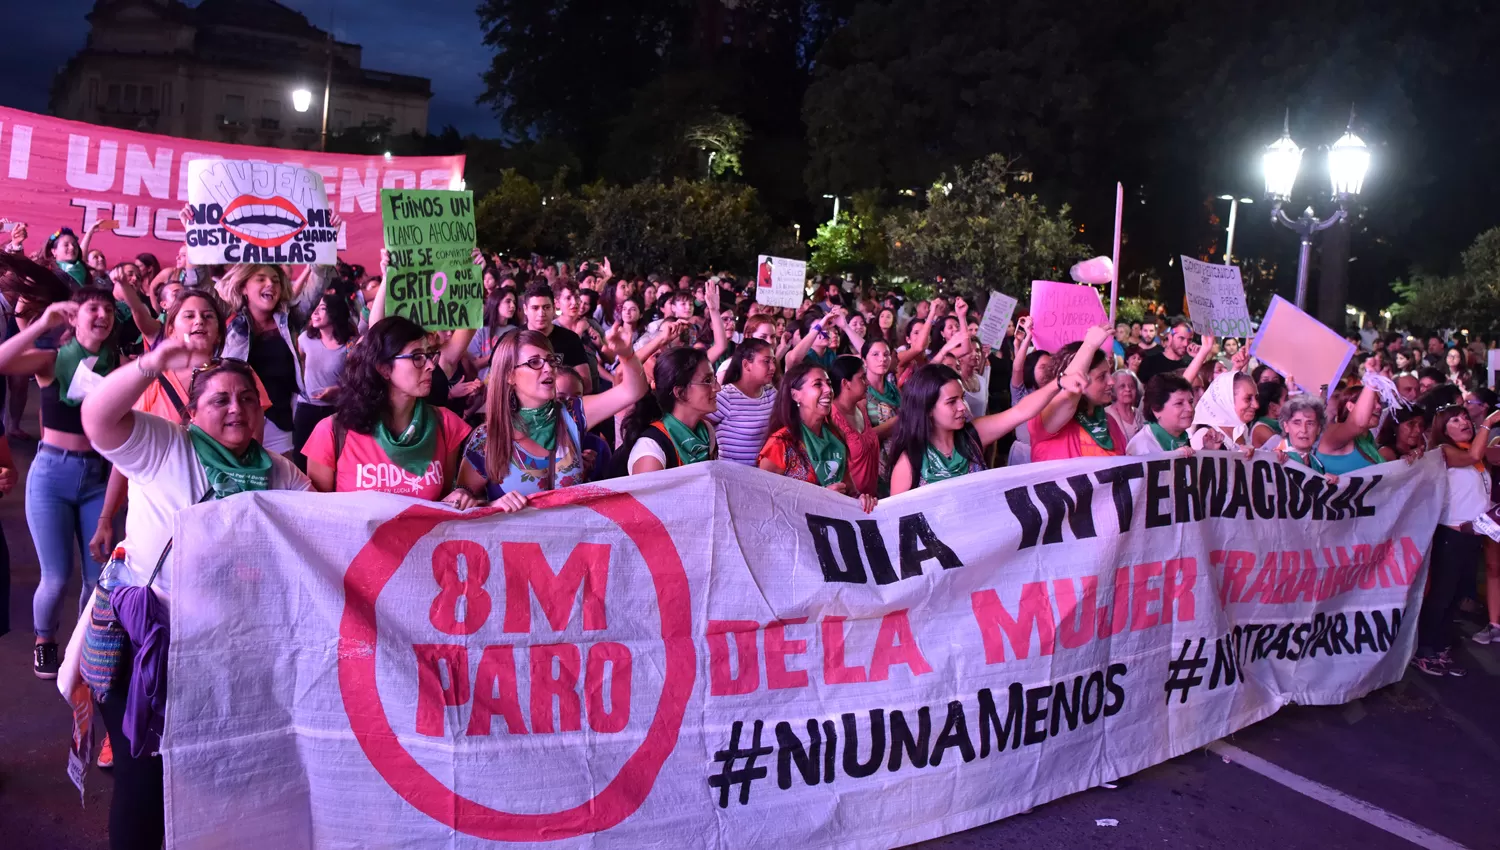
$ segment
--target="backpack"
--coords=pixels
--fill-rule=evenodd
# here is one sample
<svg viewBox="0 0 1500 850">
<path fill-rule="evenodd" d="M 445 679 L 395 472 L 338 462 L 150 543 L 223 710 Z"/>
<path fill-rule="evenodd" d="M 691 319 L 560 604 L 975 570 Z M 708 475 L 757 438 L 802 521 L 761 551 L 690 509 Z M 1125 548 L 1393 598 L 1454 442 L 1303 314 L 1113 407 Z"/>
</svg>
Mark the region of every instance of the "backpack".
<svg viewBox="0 0 1500 850">
<path fill-rule="evenodd" d="M 650 425 L 637 437 L 637 441 L 644 439 L 653 441 L 661 448 L 666 459 L 664 469 L 674 469 L 682 464 L 676 448 L 662 422 L 658 420 Z M 613 455 L 607 477 L 612 478 L 628 477 L 629 473 L 629 458 L 634 446 L 633 442 L 630 447 L 623 447 Z"/>
</svg>

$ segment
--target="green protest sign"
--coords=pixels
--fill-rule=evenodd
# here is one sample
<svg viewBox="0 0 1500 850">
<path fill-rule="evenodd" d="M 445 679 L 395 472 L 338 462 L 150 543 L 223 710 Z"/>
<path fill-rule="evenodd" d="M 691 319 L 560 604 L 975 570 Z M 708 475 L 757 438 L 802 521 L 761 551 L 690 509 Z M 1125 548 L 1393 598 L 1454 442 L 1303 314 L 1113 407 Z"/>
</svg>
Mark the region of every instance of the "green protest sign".
<svg viewBox="0 0 1500 850">
<path fill-rule="evenodd" d="M 475 328 L 482 325 L 483 295 L 480 267 L 473 265 L 472 252 L 476 245 L 473 194 L 467 191 L 385 189 L 380 192 L 385 246 L 389 253 L 389 277 L 386 284 L 387 314 L 405 316 L 430 331 Z"/>
</svg>

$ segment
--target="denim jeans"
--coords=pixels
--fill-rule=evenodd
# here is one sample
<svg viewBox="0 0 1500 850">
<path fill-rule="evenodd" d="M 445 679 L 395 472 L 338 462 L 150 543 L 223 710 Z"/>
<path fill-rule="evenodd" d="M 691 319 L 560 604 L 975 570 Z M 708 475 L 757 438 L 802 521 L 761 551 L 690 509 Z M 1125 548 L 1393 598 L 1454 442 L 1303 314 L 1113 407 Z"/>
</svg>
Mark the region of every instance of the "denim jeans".
<svg viewBox="0 0 1500 850">
<path fill-rule="evenodd" d="M 26 517 L 37 553 L 41 577 L 33 601 L 34 634 L 45 640 L 55 640 L 62 594 L 73 569 L 75 550 L 82 559 L 83 583 L 79 606 L 80 613 L 87 604 L 102 567 L 88 553 L 88 543 L 95 532 L 105 499 L 109 467 L 101 457 L 91 452 L 68 452 L 41 443 L 26 478 Z"/>
</svg>

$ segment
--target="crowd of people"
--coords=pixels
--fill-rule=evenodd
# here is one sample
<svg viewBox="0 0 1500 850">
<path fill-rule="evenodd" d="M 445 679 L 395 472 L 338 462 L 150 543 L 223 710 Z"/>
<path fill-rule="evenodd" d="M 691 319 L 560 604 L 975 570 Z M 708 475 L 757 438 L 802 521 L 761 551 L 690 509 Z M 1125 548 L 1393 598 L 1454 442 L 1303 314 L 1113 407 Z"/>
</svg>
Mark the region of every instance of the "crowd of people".
<svg viewBox="0 0 1500 850">
<path fill-rule="evenodd" d="M 772 308 L 755 302 L 753 282 L 722 275 L 616 274 L 608 260 L 571 265 L 475 253 L 485 292 L 482 328 L 433 332 L 387 309 L 384 276 L 358 267 L 192 266 L 183 250 L 168 268 L 148 253 L 114 262 L 65 227 L 34 251 L 21 224 L 0 256 L 0 295 L 7 321 L 0 350 L 7 438 L 32 440 L 19 423 L 33 382 L 40 396 L 41 435 L 26 482 L 26 515 L 43 576 L 33 599 L 34 671 L 45 679 L 82 664 L 109 736 L 99 762 L 116 770 L 110 833 L 115 847 L 158 847 L 162 837 L 162 766 L 155 754 L 165 660 L 92 670 L 86 650 L 98 618 L 81 620 L 65 652 L 58 645 L 63 588 L 81 563 L 85 606 L 114 611 L 130 654 L 155 652 L 151 629 L 167 627 L 172 571 L 162 570 L 176 513 L 199 502 L 253 490 L 380 491 L 467 509 L 482 504 L 523 512 L 537 492 L 717 460 L 746 465 L 831 490 L 871 512 L 879 499 L 998 466 L 1057 459 L 1231 450 L 1297 465 L 1333 481 L 1369 465 L 1441 452 L 1450 481 L 1418 629 L 1417 670 L 1433 676 L 1463 675 L 1453 658 L 1455 609 L 1473 594 L 1475 565 L 1487 564 L 1488 625 L 1473 640 L 1500 643 L 1500 546 L 1473 530 L 1493 504 L 1489 428 L 1500 420 L 1482 345 L 1375 332 L 1357 337 L 1365 352 L 1340 385 L 1297 393 L 1295 379 L 1254 362 L 1243 340 L 1198 338 L 1186 320 L 1118 323 L 1051 352 L 1038 349 L 1025 316 L 993 348 L 979 341 L 980 314 L 962 298 L 910 300 L 839 280 L 821 284 L 799 309 Z M 18 484 L 8 442 L 0 439 L 0 494 Z"/>
</svg>

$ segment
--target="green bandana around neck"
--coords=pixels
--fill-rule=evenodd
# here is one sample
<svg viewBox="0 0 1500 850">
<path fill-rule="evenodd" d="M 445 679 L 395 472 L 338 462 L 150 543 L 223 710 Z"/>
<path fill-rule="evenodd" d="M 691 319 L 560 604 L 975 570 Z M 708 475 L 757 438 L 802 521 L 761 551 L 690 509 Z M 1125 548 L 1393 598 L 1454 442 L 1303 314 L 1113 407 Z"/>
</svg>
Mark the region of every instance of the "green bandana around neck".
<svg viewBox="0 0 1500 850">
<path fill-rule="evenodd" d="M 61 270 L 67 274 L 81 286 L 86 284 L 88 280 L 88 268 L 84 262 L 80 261 L 70 261 L 56 260 L 57 264 Z"/>
<path fill-rule="evenodd" d="M 958 441 L 962 436 L 955 433 L 955 442 L 951 455 L 945 457 L 929 442 L 923 457 L 920 474 L 921 482 L 932 483 L 964 475 L 969 472 L 970 462 L 959 448 Z"/>
<path fill-rule="evenodd" d="M 517 421 L 526 436 L 548 452 L 555 450 L 558 419 L 558 404 L 555 400 L 535 408 L 520 408 L 517 412 Z"/>
<path fill-rule="evenodd" d="M 439 417 L 433 414 L 424 400 L 418 400 L 415 405 L 410 424 L 400 436 L 393 436 L 383 420 L 377 423 L 375 434 L 377 443 L 391 461 L 410 475 L 419 476 L 424 474 L 435 457 L 436 440 Z"/>
<path fill-rule="evenodd" d="M 89 358 L 97 358 L 90 370 L 101 377 L 110 373 L 117 365 L 116 353 L 111 340 L 107 340 L 98 352 L 90 352 L 75 338 L 70 340 L 58 350 L 54 368 L 54 377 L 58 384 L 59 398 L 62 403 L 75 407 L 81 405 L 81 399 L 69 398 L 69 388 L 82 361 Z"/>
<path fill-rule="evenodd" d="M 1264 425 L 1272 430 L 1274 434 L 1280 435 L 1282 432 L 1279 421 L 1275 418 L 1271 417 L 1260 417 L 1255 420 L 1255 423 Z"/>
<path fill-rule="evenodd" d="M 828 486 L 843 481 L 848 449 L 830 424 L 825 423 L 820 433 L 814 434 L 804 423 L 801 427 L 804 448 L 812 465 L 820 486 Z"/>
<path fill-rule="evenodd" d="M 667 414 L 661 420 L 678 453 L 681 464 L 685 465 L 707 461 L 710 454 L 710 428 L 706 422 L 700 422 L 697 427 L 691 429 L 671 414 Z"/>
<path fill-rule="evenodd" d="M 252 441 L 244 453 L 238 457 L 196 425 L 189 425 L 188 433 L 191 443 L 216 498 L 221 499 L 243 492 L 269 490 L 272 465 L 271 455 L 263 449 L 258 442 Z"/>
<path fill-rule="evenodd" d="M 893 375 L 887 373 L 882 386 L 878 388 L 871 384 L 868 388 L 868 395 L 873 399 L 892 407 L 900 407 L 900 391 Z"/>
<path fill-rule="evenodd" d="M 1100 448 L 1106 451 L 1114 451 L 1114 445 L 1110 432 L 1107 412 L 1103 406 L 1098 407 L 1093 416 L 1085 415 L 1081 404 L 1075 415 L 1075 420 L 1089 435 Z"/>
<path fill-rule="evenodd" d="M 1189 438 L 1186 432 L 1175 437 L 1154 421 L 1147 424 L 1159 446 L 1165 451 L 1171 451 L 1185 447 L 1189 445 Z"/>
</svg>

